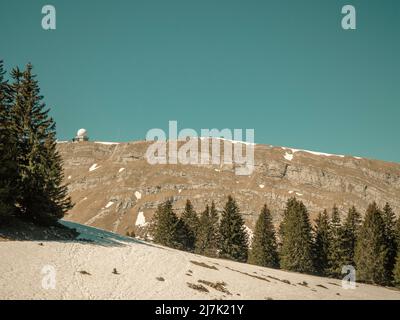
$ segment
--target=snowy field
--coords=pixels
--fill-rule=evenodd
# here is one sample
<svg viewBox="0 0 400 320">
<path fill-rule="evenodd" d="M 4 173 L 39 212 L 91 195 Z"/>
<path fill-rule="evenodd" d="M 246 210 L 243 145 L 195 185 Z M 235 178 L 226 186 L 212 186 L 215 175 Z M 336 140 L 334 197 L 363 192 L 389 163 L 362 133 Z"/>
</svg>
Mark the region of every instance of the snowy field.
<svg viewBox="0 0 400 320">
<path fill-rule="evenodd" d="M 79 241 L 0 241 L 0 299 L 400 299 L 400 291 L 392 289 L 360 284 L 353 290 L 341 288 L 341 281 L 265 268 L 218 259 L 212 259 L 163 247 L 121 236 L 102 230 L 69 222 L 62 222 L 66 225 L 77 229 L 81 234 Z"/>
</svg>

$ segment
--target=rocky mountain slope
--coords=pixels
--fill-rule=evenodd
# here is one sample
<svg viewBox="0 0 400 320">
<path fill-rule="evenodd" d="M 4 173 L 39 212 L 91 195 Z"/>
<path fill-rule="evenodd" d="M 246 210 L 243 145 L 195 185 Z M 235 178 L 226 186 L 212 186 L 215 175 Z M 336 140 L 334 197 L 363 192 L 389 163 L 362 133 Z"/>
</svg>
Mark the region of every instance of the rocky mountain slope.
<svg viewBox="0 0 400 320">
<path fill-rule="evenodd" d="M 361 284 L 357 284 L 355 289 L 344 289 L 340 280 L 319 277 L 266 268 L 225 260 L 208 258 L 140 241 L 95 228 L 64 221 L 65 226 L 76 229 L 80 234 L 79 239 L 62 240 L 50 240 L 0 241 L 0 299 L 166 299 L 170 300 L 195 299 L 352 299 L 400 299 L 400 290 Z"/>
<path fill-rule="evenodd" d="M 210 200 L 216 201 L 217 207 L 221 211 L 229 193 L 236 198 L 249 228 L 253 228 L 257 217 L 264 202 L 272 209 L 275 223 L 280 221 L 286 200 L 294 195 L 306 204 L 312 217 L 325 208 L 330 208 L 336 203 L 343 215 L 352 204 L 363 212 L 369 202 L 375 201 L 381 206 L 388 201 L 398 214 L 400 210 L 400 164 L 359 158 L 350 156 L 342 156 L 264 145 L 255 145 L 255 169 L 251 176 L 235 176 L 233 165 L 150 165 L 145 157 L 145 152 L 151 142 L 140 141 L 129 143 L 71 142 L 59 143 L 58 147 L 64 161 L 65 179 L 75 206 L 69 213 L 66 219 L 102 228 L 122 234 L 135 230 L 136 234 L 143 233 L 158 204 L 171 197 L 175 200 L 174 205 L 178 212 L 182 211 L 186 199 L 190 199 L 199 213 Z"/>
</svg>

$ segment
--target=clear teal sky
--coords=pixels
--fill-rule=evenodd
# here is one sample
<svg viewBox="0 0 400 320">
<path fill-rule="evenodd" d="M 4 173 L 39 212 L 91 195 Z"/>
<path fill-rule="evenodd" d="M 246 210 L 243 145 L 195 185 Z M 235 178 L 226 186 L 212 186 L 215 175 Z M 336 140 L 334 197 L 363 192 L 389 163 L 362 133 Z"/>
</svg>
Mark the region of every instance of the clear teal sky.
<svg viewBox="0 0 400 320">
<path fill-rule="evenodd" d="M 143 139 L 150 128 L 167 128 L 169 120 L 178 120 L 179 128 L 255 128 L 255 142 L 301 148 L 332 153 L 347 154 L 400 162 L 400 0 L 258 0 L 140 0 L 91 1 L 63 0 L 0 0 L 0 58 L 4 59 L 7 68 L 33 62 L 47 103 L 56 119 L 59 139 L 71 139 L 79 127 L 87 128 L 92 140 L 121 141 Z M 344 31 L 341 27 L 341 9 L 344 4 L 353 4 L 357 10 L 357 31 Z M 44 31 L 41 27 L 41 7 L 52 3 L 57 9 L 57 31 Z"/>
</svg>

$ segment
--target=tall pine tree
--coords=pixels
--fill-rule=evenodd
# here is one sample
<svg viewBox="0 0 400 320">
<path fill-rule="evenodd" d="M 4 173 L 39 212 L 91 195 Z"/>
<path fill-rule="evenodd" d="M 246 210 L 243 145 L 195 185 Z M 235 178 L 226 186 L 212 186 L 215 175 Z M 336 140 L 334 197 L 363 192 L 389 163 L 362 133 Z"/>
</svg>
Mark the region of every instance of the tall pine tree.
<svg viewBox="0 0 400 320">
<path fill-rule="evenodd" d="M 159 244 L 173 248 L 179 249 L 183 249 L 183 246 L 180 240 L 181 230 L 182 227 L 179 219 L 173 210 L 172 205 L 172 200 L 168 200 L 158 206 L 152 221 L 152 227 L 151 229 L 154 242 Z"/>
<path fill-rule="evenodd" d="M 357 238 L 359 231 L 361 223 L 361 217 L 359 213 L 353 205 L 349 210 L 345 221 L 343 227 L 343 250 L 344 248 L 343 257 L 343 261 L 344 265 L 350 265 L 354 267 L 355 263 L 354 258 Z"/>
<path fill-rule="evenodd" d="M 394 284 L 396 286 L 400 288 L 400 216 L 397 220 L 395 230 L 395 237 L 396 241 L 397 253 L 396 261 L 393 272 Z"/>
<path fill-rule="evenodd" d="M 210 215 L 210 211 L 209 204 L 208 206 L 207 204 L 205 209 L 201 214 L 199 219 L 199 223 L 198 234 L 196 239 L 195 248 L 195 253 L 199 254 L 204 255 L 207 247 L 208 245 L 209 233 Z"/>
<path fill-rule="evenodd" d="M 335 205 L 332 210 L 332 213 L 330 225 L 330 240 L 329 244 L 328 265 L 327 275 L 334 277 L 339 277 L 342 271 L 342 267 L 345 265 L 344 260 L 344 234 L 342 226 L 339 212 L 337 206 Z"/>
<path fill-rule="evenodd" d="M 256 223 L 253 239 L 249 256 L 249 263 L 266 267 L 277 268 L 279 264 L 277 248 L 277 244 L 275 234 L 274 226 L 273 226 L 271 213 L 266 204 L 262 210 Z"/>
<path fill-rule="evenodd" d="M 360 229 L 359 235 L 356 247 L 355 258 L 358 278 L 362 281 L 383 285 L 387 285 L 390 280 L 390 275 L 386 268 L 388 261 L 388 249 L 385 234 L 385 226 L 379 208 L 375 202 L 368 206 L 362 226 Z"/>
<path fill-rule="evenodd" d="M 210 226 L 211 224 L 210 233 L 210 239 L 208 248 L 212 256 L 216 256 L 218 252 L 219 238 L 220 240 L 219 233 L 219 216 L 214 202 L 213 200 L 211 205 L 210 212 Z"/>
<path fill-rule="evenodd" d="M 386 268 L 389 272 L 390 277 L 392 277 L 392 271 L 396 262 L 397 251 L 396 230 L 396 216 L 388 202 L 386 203 L 383 209 L 382 214 L 382 218 L 384 223 L 386 242 L 387 240 L 388 254 L 388 259 Z"/>
<path fill-rule="evenodd" d="M 324 212 L 319 214 L 315 222 L 315 232 L 314 251 L 313 249 L 314 257 L 314 263 L 316 272 L 321 275 L 325 275 L 328 268 L 328 260 L 330 237 L 330 223 L 327 211 L 325 209 Z"/>
<path fill-rule="evenodd" d="M 28 64 L 25 71 L 21 73 L 18 69 L 14 69 L 12 73 L 14 81 L 12 87 L 14 99 L 11 109 L 11 125 L 16 135 L 17 141 L 17 163 L 19 171 L 19 177 L 18 186 L 20 191 L 17 198 L 18 206 L 21 216 L 41 223 L 51 223 L 63 217 L 64 213 L 72 207 L 70 199 L 67 195 L 67 187 L 62 185 L 63 177 L 62 163 L 61 158 L 57 151 L 56 140 L 55 123 L 49 115 L 49 111 L 43 102 L 36 76 L 32 74 L 32 65 Z"/>
<path fill-rule="evenodd" d="M 393 282 L 395 286 L 400 288 L 400 250 L 398 250 L 396 261 L 393 272 L 393 276 L 394 280 Z"/>
<path fill-rule="evenodd" d="M 195 247 L 195 244 L 199 226 L 199 219 L 196 213 L 190 200 L 187 200 L 186 203 L 184 211 L 181 217 L 181 220 L 185 227 L 186 234 L 182 236 L 184 236 L 183 241 L 185 242 L 185 246 L 186 250 L 190 251 L 194 251 Z"/>
<path fill-rule="evenodd" d="M 245 224 L 235 200 L 230 195 L 223 211 L 221 218 L 219 230 L 220 230 L 220 255 L 221 257 L 243 262 L 247 261 L 248 255 L 248 237 L 245 228 Z"/>
<path fill-rule="evenodd" d="M 280 255 L 281 267 L 287 270 L 308 273 L 314 273 L 313 256 L 312 228 L 309 219 L 308 211 L 303 203 L 295 198 L 291 198 L 287 202 L 283 220 L 280 226 L 280 234 L 281 242 Z"/>
<path fill-rule="evenodd" d="M 399 248 L 400 250 L 400 216 L 399 216 L 396 223 L 395 234 L 396 244 L 397 248 Z"/>
<path fill-rule="evenodd" d="M 199 220 L 199 224 L 198 235 L 196 239 L 195 252 L 199 254 L 205 255 L 211 257 L 217 257 L 218 253 L 218 215 L 215 206 L 214 202 L 212 202 L 211 209 L 207 204 L 206 208 L 201 215 Z"/>
<path fill-rule="evenodd" d="M 17 181 L 18 173 L 16 162 L 16 145 L 15 136 L 11 130 L 10 121 L 10 108 L 12 101 L 12 91 L 10 86 L 4 77 L 5 73 L 3 65 L 3 61 L 0 60 L 0 223 L 5 222 L 6 218 L 13 214 L 15 210 L 15 206 L 17 190 L 16 181 Z"/>
</svg>

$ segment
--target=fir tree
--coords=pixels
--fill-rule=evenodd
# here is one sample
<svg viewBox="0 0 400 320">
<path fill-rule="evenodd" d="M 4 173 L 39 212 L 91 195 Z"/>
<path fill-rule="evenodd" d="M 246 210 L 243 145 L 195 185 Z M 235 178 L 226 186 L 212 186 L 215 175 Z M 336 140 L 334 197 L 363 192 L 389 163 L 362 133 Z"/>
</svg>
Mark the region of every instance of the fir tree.
<svg viewBox="0 0 400 320">
<path fill-rule="evenodd" d="M 400 216 L 397 220 L 395 230 L 395 234 L 396 246 L 399 251 L 400 249 Z"/>
<path fill-rule="evenodd" d="M 394 267 L 396 260 L 397 251 L 396 236 L 396 217 L 389 203 L 386 203 L 383 209 L 382 218 L 384 223 L 386 242 L 387 240 L 388 255 L 388 259 L 386 268 L 389 273 L 390 277 L 392 276 L 392 271 Z"/>
<path fill-rule="evenodd" d="M 203 255 L 205 255 L 205 252 L 208 246 L 209 239 L 210 217 L 210 209 L 208 205 L 207 205 L 205 209 L 201 214 L 199 219 L 199 223 L 198 234 L 196 239 L 195 248 L 195 253 Z"/>
<path fill-rule="evenodd" d="M 314 263 L 316 272 L 321 275 L 325 275 L 328 268 L 328 260 L 330 237 L 330 223 L 327 211 L 325 209 L 324 212 L 319 214 L 315 222 L 315 232 L 314 251 L 313 249 L 314 255 Z"/>
<path fill-rule="evenodd" d="M 189 251 L 193 251 L 193 234 L 186 223 L 180 218 L 178 218 L 178 221 L 176 227 L 176 243 L 175 248 L 181 250 Z"/>
<path fill-rule="evenodd" d="M 385 234 L 385 226 L 380 211 L 375 202 L 370 204 L 366 212 L 365 218 L 359 233 L 359 235 L 356 247 L 355 258 L 358 278 L 362 281 L 383 285 L 389 284 L 390 276 L 386 268 L 388 260 L 388 249 Z"/>
<path fill-rule="evenodd" d="M 343 261 L 344 265 L 350 265 L 354 267 L 355 263 L 354 258 L 357 238 L 361 223 L 361 217 L 354 206 L 349 209 L 348 214 L 344 223 L 343 228 L 343 246 L 344 250 L 343 255 Z"/>
<path fill-rule="evenodd" d="M 49 110 L 45 108 L 37 81 L 32 73 L 32 65 L 28 64 L 26 69 L 22 74 L 18 69 L 14 69 L 12 73 L 14 81 L 12 87 L 14 99 L 11 111 L 11 125 L 17 137 L 17 162 L 19 173 L 18 187 L 20 191 L 17 200 L 20 213 L 23 217 L 43 223 L 51 223 L 63 217 L 64 213 L 73 207 L 67 193 L 67 187 L 62 185 L 63 175 L 61 158 L 56 149 L 56 140 L 55 123 L 48 114 Z"/>
<path fill-rule="evenodd" d="M 17 181 L 18 173 L 16 162 L 16 152 L 15 148 L 16 146 L 14 134 L 12 132 L 10 124 L 10 106 L 12 102 L 12 93 L 11 88 L 4 78 L 5 72 L 3 66 L 3 61 L 0 60 L 0 223 L 14 213 L 17 190 L 15 181 Z"/>
<path fill-rule="evenodd" d="M 211 257 L 218 257 L 218 214 L 216 210 L 214 201 L 213 203 L 212 201 L 211 208 L 207 205 L 200 217 L 198 233 L 196 240 L 195 252 L 199 254 L 205 255 Z"/>
<path fill-rule="evenodd" d="M 243 218 L 242 218 L 235 200 L 230 195 L 223 211 L 221 218 L 219 230 L 220 236 L 220 255 L 221 257 L 243 262 L 247 261 L 248 255 L 248 239 Z"/>
<path fill-rule="evenodd" d="M 344 234 L 342 226 L 338 209 L 335 204 L 332 210 L 332 215 L 330 225 L 330 237 L 328 259 L 328 266 L 327 275 L 334 277 L 339 277 L 342 271 L 342 267 L 345 265 L 344 260 L 344 252 L 345 254 L 344 245 Z"/>
<path fill-rule="evenodd" d="M 206 255 L 213 257 L 217 257 L 218 256 L 219 248 L 219 242 L 220 238 L 219 231 L 219 216 L 214 201 L 213 201 L 211 205 L 210 212 L 210 234 L 209 243 L 208 247 L 206 251 Z"/>
<path fill-rule="evenodd" d="M 184 211 L 181 217 L 181 220 L 184 225 L 184 229 L 187 234 L 183 234 L 182 242 L 184 243 L 185 249 L 192 252 L 195 248 L 195 244 L 199 226 L 199 219 L 189 199 L 188 201 L 187 199 Z"/>
<path fill-rule="evenodd" d="M 265 204 L 256 223 L 254 235 L 250 252 L 249 257 L 249 263 L 266 267 L 277 268 L 279 264 L 275 232 L 270 211 Z"/>
<path fill-rule="evenodd" d="M 173 210 L 171 200 L 168 200 L 164 203 L 159 205 L 157 209 L 153 218 L 152 225 L 151 229 L 154 242 L 159 244 L 173 248 L 180 249 L 184 248 L 180 240 L 180 236 L 182 226 L 179 219 Z"/>
<path fill-rule="evenodd" d="M 280 226 L 281 247 L 280 254 L 281 267 L 287 270 L 308 273 L 314 273 L 313 258 L 312 228 L 309 220 L 309 216 L 306 208 L 302 202 L 295 199 L 297 198 L 290 198 L 287 202 L 283 220 Z"/>
<path fill-rule="evenodd" d="M 400 288 L 400 250 L 398 250 L 396 261 L 393 272 L 393 275 L 394 281 L 393 281 L 395 286 Z"/>
</svg>

